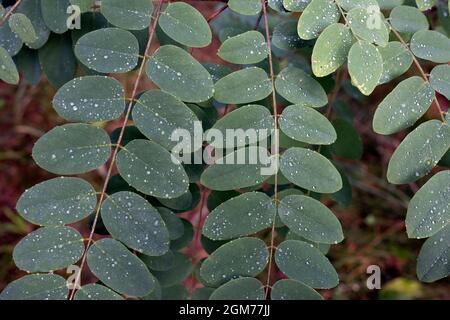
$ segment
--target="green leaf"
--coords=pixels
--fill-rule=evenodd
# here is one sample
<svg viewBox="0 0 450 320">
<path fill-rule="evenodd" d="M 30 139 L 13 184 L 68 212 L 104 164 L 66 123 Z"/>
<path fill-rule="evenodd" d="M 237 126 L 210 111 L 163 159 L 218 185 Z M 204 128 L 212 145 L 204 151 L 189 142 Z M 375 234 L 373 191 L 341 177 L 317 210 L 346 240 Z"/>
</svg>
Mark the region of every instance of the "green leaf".
<svg viewBox="0 0 450 320">
<path fill-rule="evenodd" d="M 398 6 L 403 4 L 405 0 L 377 0 L 377 1 L 379 5 L 382 10 L 390 10 Z"/>
<path fill-rule="evenodd" d="M 208 46 L 212 40 L 212 33 L 208 23 L 200 12 L 196 8 L 186 3 L 180 2 L 176 2 L 168 5 L 166 9 L 161 14 L 159 21 L 159 25 L 166 34 L 174 40 L 181 44 L 191 47 L 199 48 Z"/>
<path fill-rule="evenodd" d="M 339 282 L 338 275 L 329 261 L 321 252 L 312 245 L 298 240 L 287 240 L 280 244 L 277 249 L 275 256 L 276 264 L 285 275 L 293 279 L 301 282 L 313 288 L 324 289 L 328 289 L 337 286 Z"/>
<path fill-rule="evenodd" d="M 280 128 L 286 135 L 293 139 L 310 144 L 323 145 L 328 145 L 333 143 L 336 139 L 336 132 L 328 119 L 319 112 L 307 106 L 301 105 L 292 105 L 283 110 L 283 112 L 279 118 Z"/>
<path fill-rule="evenodd" d="M 438 63 L 446 63 L 450 61 L 450 39 L 446 36 L 436 31 L 422 30 L 415 33 L 412 37 L 410 47 L 414 55 L 422 59 L 423 59 Z"/>
<path fill-rule="evenodd" d="M 388 166 L 387 177 L 390 183 L 397 184 L 405 184 L 413 182 L 428 174 L 444 155 L 450 147 L 450 128 L 448 124 L 437 120 L 430 120 L 420 125 L 406 137 L 393 154 Z"/>
<path fill-rule="evenodd" d="M 219 159 L 204 171 L 201 177 L 201 183 L 206 187 L 213 190 L 224 191 L 249 187 L 262 183 L 270 177 L 262 174 L 262 169 L 267 168 L 270 164 L 263 164 L 261 160 L 250 163 L 252 161 L 239 161 L 239 159 L 246 160 L 252 157 L 255 158 L 257 154 L 259 159 L 262 154 L 267 155 L 267 150 L 263 148 L 254 146 L 243 148 L 228 154 L 224 157 Z"/>
<path fill-rule="evenodd" d="M 241 238 L 229 242 L 219 248 L 210 255 L 203 263 L 200 269 L 200 277 L 213 286 L 218 286 L 230 280 L 240 277 L 252 277 L 257 275 L 263 271 L 268 263 L 269 253 L 264 242 L 256 238 Z"/>
<path fill-rule="evenodd" d="M 192 274 L 193 267 L 192 262 L 189 257 L 183 254 L 178 252 L 174 252 L 174 258 L 172 267 L 170 269 L 163 271 L 152 271 L 154 275 L 158 280 L 158 281 L 162 287 L 169 287 L 177 284 L 182 282 Z"/>
<path fill-rule="evenodd" d="M 375 46 L 367 42 L 360 41 L 354 44 L 349 51 L 348 60 L 348 69 L 353 84 L 358 88 L 360 92 L 367 96 L 372 93 L 380 81 L 381 77 L 383 74 L 383 60 L 381 54 Z"/>
<path fill-rule="evenodd" d="M 225 240 L 250 235 L 270 227 L 276 214 L 276 210 L 271 198 L 265 194 L 260 192 L 249 192 L 233 198 L 223 203 L 209 213 L 203 228 L 203 234 L 207 237 L 213 240 Z"/>
<path fill-rule="evenodd" d="M 59 177 L 38 184 L 24 192 L 18 201 L 16 207 L 20 215 L 34 224 L 41 225 L 59 225 L 70 224 L 81 220 L 88 216 L 95 210 L 97 202 L 96 190 L 87 182 L 79 178 L 63 177 Z"/>
<path fill-rule="evenodd" d="M 211 76 L 203 66 L 189 54 L 181 48 L 171 45 L 166 45 L 159 48 L 158 50 L 147 63 L 146 71 L 149 78 L 163 90 L 172 94 L 180 100 L 188 102 L 202 102 L 211 98 L 213 94 L 214 86 Z"/>
<path fill-rule="evenodd" d="M 194 209 L 197 205 L 200 199 L 200 193 L 197 184 L 191 183 L 189 187 L 189 191 L 179 197 L 171 199 L 164 199 L 158 198 L 159 202 L 166 207 L 177 211 L 178 212 L 183 212 L 188 211 Z M 191 165 L 194 166 L 203 166 L 201 165 Z M 186 167 L 185 168 L 186 171 Z"/>
<path fill-rule="evenodd" d="M 57 126 L 40 138 L 35 145 L 33 149 L 33 158 L 40 167 L 50 172 L 57 174 L 78 174 L 87 172 L 97 168 L 105 163 L 111 155 L 111 145 L 110 138 L 104 130 L 90 125 L 82 124 L 67 124 L 62 126 Z"/>
<path fill-rule="evenodd" d="M 156 271 L 165 271 L 169 270 L 174 267 L 175 259 L 174 253 L 173 251 L 169 251 L 164 254 L 165 255 L 158 256 L 154 256 L 140 255 L 140 258 L 146 265 L 149 268 Z"/>
<path fill-rule="evenodd" d="M 434 282 L 450 275 L 450 266 L 448 262 L 450 251 L 450 227 L 448 224 L 446 227 L 426 241 L 422 247 L 417 260 L 417 275 L 420 281 L 427 282 Z"/>
<path fill-rule="evenodd" d="M 337 139 L 335 143 L 331 146 L 331 151 L 336 155 L 342 158 L 360 160 L 363 154 L 363 150 L 364 146 L 361 138 L 355 127 L 350 123 L 340 118 L 333 121 L 333 125 L 336 130 L 337 134 Z"/>
<path fill-rule="evenodd" d="M 389 38 L 389 30 L 385 22 L 385 18 L 381 12 L 371 12 L 365 8 L 354 8 L 348 12 L 347 17 L 348 22 L 351 29 L 354 35 L 358 38 L 366 41 L 370 43 L 374 43 L 378 45 L 383 47 L 387 45 Z"/>
<path fill-rule="evenodd" d="M 38 51 L 39 59 L 43 72 L 45 73 L 50 83 L 54 86 L 58 88 L 74 78 L 77 68 L 77 62 L 73 52 L 72 42 L 69 32 L 61 35 L 53 34 L 52 33 L 47 43 Z"/>
<path fill-rule="evenodd" d="M 434 97 L 434 92 L 429 83 L 416 75 L 403 81 L 390 93 L 383 100 L 378 107 L 374 115 L 373 124 L 374 131 L 380 134 L 389 135 L 400 131 L 411 126 L 424 115 L 430 106 Z"/>
<path fill-rule="evenodd" d="M 18 243 L 14 249 L 13 256 L 14 261 L 17 267 L 28 272 L 47 272 L 62 269 L 77 262 L 81 258 L 84 251 L 84 244 L 83 239 L 78 231 L 70 227 L 58 226 L 60 227 L 44 227 L 36 230 L 25 237 Z"/>
<path fill-rule="evenodd" d="M 219 141 L 215 140 L 210 142 L 210 144 L 219 148 L 230 147 L 242 147 L 249 144 L 249 142 L 254 142 L 257 140 L 262 140 L 270 136 L 274 125 L 274 119 L 270 112 L 266 107 L 258 105 L 246 105 L 248 106 L 241 107 L 227 114 L 216 122 L 212 128 L 218 130 L 223 134 L 224 139 Z M 236 130 L 234 135 L 227 134 L 227 130 Z M 255 141 L 249 141 L 250 136 Z M 252 131 L 256 136 L 252 135 Z M 240 131 L 242 135 L 239 134 Z"/>
<path fill-rule="evenodd" d="M 349 11 L 355 8 L 362 8 L 366 9 L 371 6 L 378 6 L 377 0 L 336 0 L 336 3 L 346 11 Z"/>
<path fill-rule="evenodd" d="M 18 84 L 19 80 L 19 74 L 18 72 L 15 64 L 8 52 L 2 47 L 0 47 L 0 79 L 10 84 Z"/>
<path fill-rule="evenodd" d="M 229 8 L 237 13 L 244 15 L 250 16 L 257 15 L 262 9 L 261 1 L 259 0 L 248 0 L 244 1 L 240 0 L 229 0 L 228 3 Z"/>
<path fill-rule="evenodd" d="M 341 226 L 338 219 L 334 215 L 327 207 L 320 202 L 312 198 L 301 195 L 294 195 L 283 198 L 281 201 L 278 208 L 278 212 L 283 223 L 292 231 L 308 240 L 319 243 L 335 244 L 342 241 L 344 237 Z"/>
<path fill-rule="evenodd" d="M 194 234 L 194 228 L 192 224 L 187 220 L 185 219 L 181 219 L 182 222 L 184 227 L 184 231 L 182 236 L 172 241 L 171 242 L 170 246 L 171 250 L 179 250 L 185 247 L 192 241 Z"/>
<path fill-rule="evenodd" d="M 53 100 L 53 106 L 60 116 L 70 121 L 91 122 L 96 122 L 113 120 L 119 118 L 125 109 L 125 92 L 120 82 L 113 78 L 101 76 L 87 76 L 74 79 L 66 84 L 58 90 Z"/>
<path fill-rule="evenodd" d="M 286 12 L 286 11 L 283 5 L 283 0 L 268 0 L 267 2 L 268 6 L 277 12 L 282 13 Z"/>
<path fill-rule="evenodd" d="M 42 0 L 23 0 L 17 8 L 16 13 L 21 13 L 28 17 L 32 23 L 35 31 L 38 38 L 35 42 L 26 44 L 32 49 L 38 49 L 42 47 L 47 41 L 50 35 L 50 31 L 45 23 L 42 15 L 41 4 Z"/>
<path fill-rule="evenodd" d="M 151 293 L 156 288 L 156 280 L 151 274 L 143 262 L 138 258 L 126 249 L 126 247 L 116 240 L 105 238 L 95 242 L 89 249 L 87 256 L 87 263 L 90 269 L 97 278 L 109 287 L 122 294 L 133 296 L 141 297 Z"/>
<path fill-rule="evenodd" d="M 278 281 L 272 286 L 271 295 L 271 300 L 323 300 L 322 296 L 316 291 L 310 287 L 298 281 L 289 279 L 283 279 Z"/>
<path fill-rule="evenodd" d="M 139 57 L 139 45 L 135 36 L 128 31 L 116 28 L 104 28 L 87 33 L 79 39 L 75 46 L 75 54 L 82 63 L 89 68 L 102 73 L 122 73 L 130 71 L 137 66 Z"/>
<path fill-rule="evenodd" d="M 327 27 L 332 24 L 338 22 L 340 18 L 340 13 L 338 8 L 335 3 L 327 0 L 312 0 L 304 10 L 299 20 L 298 25 L 298 33 L 301 38 L 307 40 L 313 39 L 318 37 L 321 32 Z"/>
<path fill-rule="evenodd" d="M 101 5 L 101 12 L 108 21 L 113 25 L 123 29 L 134 30 L 140 30 L 150 26 L 153 10 L 153 2 L 145 0 L 128 0 L 125 2 L 121 0 L 102 0 Z"/>
<path fill-rule="evenodd" d="M 114 300 L 124 300 L 122 296 L 119 295 L 110 289 L 104 286 L 96 284 L 89 284 L 81 287 L 76 293 L 74 299 L 77 300 L 109 300 L 107 301 Z"/>
<path fill-rule="evenodd" d="M 312 0 L 283 0 L 283 5 L 286 10 L 293 12 L 300 12 L 304 11 L 304 10 L 311 1 Z"/>
<path fill-rule="evenodd" d="M 150 90 L 142 94 L 137 101 L 132 113 L 136 127 L 148 138 L 153 141 L 158 143 L 168 150 L 172 150 L 180 142 L 172 140 L 172 134 L 177 130 L 186 130 L 191 133 L 194 129 L 194 122 L 199 121 L 194 112 L 183 103 L 172 95 L 159 90 Z M 192 150 L 191 141 L 189 141 L 183 150 Z"/>
<path fill-rule="evenodd" d="M 238 64 L 255 64 L 265 59 L 268 55 L 267 44 L 263 35 L 257 31 L 249 31 L 229 38 L 223 43 L 219 49 L 218 54 L 219 57 L 228 62 Z"/>
<path fill-rule="evenodd" d="M 20 52 L 15 58 L 16 65 L 19 71 L 27 82 L 32 85 L 37 85 L 40 79 L 42 74 L 41 67 L 39 61 L 38 52 L 25 47 Z"/>
<path fill-rule="evenodd" d="M 203 287 L 201 288 L 195 289 L 195 291 L 193 292 L 191 300 L 209 300 L 209 299 L 211 295 L 215 290 L 214 288 Z"/>
<path fill-rule="evenodd" d="M 266 73 L 263 69 L 255 67 L 252 67 L 234 72 L 224 77 L 215 83 L 215 88 L 214 99 L 225 104 L 244 104 L 264 99 L 272 93 L 272 87 L 271 82 Z"/>
<path fill-rule="evenodd" d="M 280 72 L 277 77 L 275 83 L 275 87 L 278 93 L 285 99 L 294 104 L 304 104 L 309 105 L 312 107 L 321 107 L 327 104 L 328 100 L 326 93 L 319 83 L 309 75 L 299 68 L 291 67 L 287 67 Z"/>
<path fill-rule="evenodd" d="M 67 23 L 67 19 L 69 18 L 69 14 L 67 13 L 67 9 L 70 5 L 69 0 L 41 0 L 41 6 L 42 16 L 47 27 L 53 32 L 58 34 L 62 34 L 68 30 Z"/>
<path fill-rule="evenodd" d="M 168 229 L 169 235 L 170 240 L 174 240 L 178 239 L 183 236 L 184 232 L 184 225 L 182 221 L 182 219 L 178 218 L 173 212 L 166 208 L 162 207 L 158 208 L 157 209 L 167 228 Z"/>
<path fill-rule="evenodd" d="M 436 4 L 436 0 L 416 0 L 417 7 L 422 11 L 425 11 L 430 9 Z"/>
<path fill-rule="evenodd" d="M 209 300 L 226 300 L 230 301 L 235 300 L 264 300 L 265 294 L 264 289 L 264 285 L 258 280 L 254 278 L 243 277 L 241 278 L 235 279 L 228 282 L 216 289 L 210 296 Z"/>
<path fill-rule="evenodd" d="M 12 282 L 4 289 L 0 295 L 0 300 L 66 300 L 69 292 L 65 279 L 59 275 L 51 274 L 35 274 L 31 275 L 27 275 L 19 279 Z"/>
<path fill-rule="evenodd" d="M 378 50 L 382 57 L 383 63 L 383 73 L 380 80 L 380 84 L 387 83 L 401 75 L 405 73 L 409 69 L 413 62 L 413 57 L 408 48 L 399 42 L 394 41 L 388 43 L 386 47 L 378 47 Z"/>
<path fill-rule="evenodd" d="M 339 191 L 342 187 L 342 181 L 339 173 L 337 170 L 329 160 L 317 152 L 307 149 L 295 147 L 288 150 L 281 156 L 280 165 L 280 170 L 287 179 L 293 183 L 303 188 L 314 192 L 323 193 L 333 193 Z"/>
<path fill-rule="evenodd" d="M 161 198 L 176 198 L 187 192 L 189 185 L 189 179 L 182 166 L 169 152 L 159 145 L 150 141 L 138 139 L 132 141 L 124 148 L 120 151 L 117 157 L 117 167 L 120 174 L 128 183 L 142 193 Z"/>
<path fill-rule="evenodd" d="M 428 30 L 429 24 L 426 16 L 416 8 L 409 6 L 399 6 L 394 8 L 391 12 L 390 17 L 390 22 L 394 29 L 400 32 L 407 33 L 414 33 L 421 30 Z"/>
<path fill-rule="evenodd" d="M 354 39 L 349 28 L 338 22 L 327 27 L 320 35 L 315 43 L 311 59 L 312 65 L 312 70 L 315 76 L 320 77 L 326 76 L 332 73 L 345 63 L 349 51 L 353 43 Z"/>
<path fill-rule="evenodd" d="M 431 236 L 435 234 L 448 224 L 450 220 L 450 203 L 448 200 L 450 196 L 450 171 L 442 171 L 433 176 L 427 183 L 423 185 L 410 201 L 406 218 L 406 229 L 410 238 L 422 238 Z"/>
<path fill-rule="evenodd" d="M 32 24 L 30 20 L 24 14 L 18 13 L 13 13 L 10 17 L 8 22 L 12 31 L 18 35 L 22 41 L 26 43 L 30 43 L 34 42 L 38 39 L 36 33 Z"/>
<path fill-rule="evenodd" d="M 0 47 L 4 48 L 8 53 L 9 55 L 13 56 L 18 54 L 24 44 L 17 34 L 12 31 L 8 23 L 4 23 L 4 24 L 0 26 Z"/>
<path fill-rule="evenodd" d="M 161 300 L 176 300 L 180 301 L 183 300 L 187 300 L 189 297 L 189 293 L 187 289 L 184 285 L 180 284 L 179 284 L 169 287 L 162 288 L 162 291 Z"/>
<path fill-rule="evenodd" d="M 297 20 L 290 19 L 285 21 L 281 21 L 274 26 L 272 37 L 272 44 L 276 47 L 281 49 L 288 50 L 295 49 L 303 47 L 307 45 L 307 41 L 301 39 L 298 34 L 297 29 Z"/>
<path fill-rule="evenodd" d="M 443 95 L 448 99 L 450 100 L 450 66 L 448 65 L 439 65 L 435 67 L 434 67 L 430 75 L 430 81 L 431 85 L 435 90 Z"/>
<path fill-rule="evenodd" d="M 165 254 L 169 249 L 169 233 L 158 211 L 147 202 L 143 197 L 131 192 L 119 192 L 110 196 L 103 202 L 101 210 L 102 221 L 109 232 L 115 239 L 119 240 L 129 247 L 141 253 L 152 256 L 159 256 Z"/>
</svg>

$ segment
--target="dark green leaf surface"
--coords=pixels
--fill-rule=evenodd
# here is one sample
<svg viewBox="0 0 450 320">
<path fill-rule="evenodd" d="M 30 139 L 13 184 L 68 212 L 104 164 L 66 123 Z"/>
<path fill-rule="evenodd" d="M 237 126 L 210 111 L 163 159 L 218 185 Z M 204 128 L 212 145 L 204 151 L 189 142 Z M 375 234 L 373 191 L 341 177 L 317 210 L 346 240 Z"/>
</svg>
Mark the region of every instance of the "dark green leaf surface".
<svg viewBox="0 0 450 320">
<path fill-rule="evenodd" d="M 64 268 L 77 262 L 81 257 L 84 251 L 84 244 L 83 239 L 78 231 L 72 228 L 60 226 L 61 227 L 43 227 L 29 234 L 18 243 L 15 248 L 13 254 L 14 261 L 17 267 L 28 272 L 48 272 Z"/>
<path fill-rule="evenodd" d="M 105 285 L 122 294 L 133 296 L 141 297 L 151 293 L 156 288 L 156 279 L 152 276 L 143 262 L 125 248 L 126 247 L 116 240 L 106 238 L 96 241 L 90 248 L 87 257 L 87 263 L 90 269 L 98 279 L 102 281 Z"/>
<path fill-rule="evenodd" d="M 18 201 L 16 206 L 19 214 L 27 220 L 38 225 L 48 225 L 53 226 L 73 223 L 83 219 L 93 212 L 96 208 L 97 200 L 96 192 L 92 186 L 81 178 L 59 177 L 38 184 L 24 192 Z"/>
<path fill-rule="evenodd" d="M 159 86 L 163 90 L 172 94 L 180 100 L 188 102 L 202 102 L 211 98 L 214 91 L 214 85 L 211 76 L 205 68 L 187 52 L 180 48 L 172 45 L 166 45 L 159 48 L 158 50 L 147 63 L 146 71 L 149 78 Z"/>
<path fill-rule="evenodd" d="M 235 279 L 228 282 L 216 289 L 210 296 L 209 300 L 264 300 L 264 285 L 258 280 L 254 278 L 244 277 Z"/>
<path fill-rule="evenodd" d="M 67 287 L 66 280 L 61 276 L 53 274 L 35 274 L 33 275 L 28 275 L 12 282 L 4 289 L 0 295 L 0 300 L 64 300 L 67 298 L 69 291 Z"/>
<path fill-rule="evenodd" d="M 125 191 L 116 193 L 110 196 L 103 202 L 101 212 L 102 220 L 109 233 L 116 239 L 120 240 L 129 247 L 141 253 L 152 256 L 159 256 L 165 254 L 169 249 L 169 233 L 158 211 L 153 207 L 142 197 L 134 193 Z"/>
<path fill-rule="evenodd" d="M 76 293 L 74 299 L 77 300 L 108 300 L 106 301 L 115 300 L 124 300 L 122 296 L 119 295 L 110 289 L 104 286 L 96 284 L 89 284 L 81 287 Z"/>
<path fill-rule="evenodd" d="M 102 0 L 101 5 L 101 12 L 109 22 L 113 25 L 123 29 L 134 30 L 140 30 L 149 26 L 150 24 L 153 11 L 153 2 L 145 0 L 129 0 L 125 1 L 119 0 Z"/>
<path fill-rule="evenodd" d="M 104 130 L 96 127 L 84 124 L 68 124 L 56 127 L 47 133 L 38 140 L 33 149 L 33 158 L 39 166 L 48 171 L 57 174 L 78 174 L 90 171 L 100 166 L 106 162 L 110 156 L 111 150 L 111 143 L 108 135 Z"/>
<path fill-rule="evenodd" d="M 240 64 L 254 64 L 264 60 L 267 56 L 267 44 L 263 35 L 257 31 L 249 31 L 230 38 L 229 38 L 223 43 L 219 49 L 218 54 L 222 59 L 231 63 Z"/>
<path fill-rule="evenodd" d="M 323 300 L 322 296 L 316 291 L 310 287 L 298 281 L 290 279 L 283 279 L 278 281 L 272 286 L 271 295 L 271 300 Z"/>
</svg>

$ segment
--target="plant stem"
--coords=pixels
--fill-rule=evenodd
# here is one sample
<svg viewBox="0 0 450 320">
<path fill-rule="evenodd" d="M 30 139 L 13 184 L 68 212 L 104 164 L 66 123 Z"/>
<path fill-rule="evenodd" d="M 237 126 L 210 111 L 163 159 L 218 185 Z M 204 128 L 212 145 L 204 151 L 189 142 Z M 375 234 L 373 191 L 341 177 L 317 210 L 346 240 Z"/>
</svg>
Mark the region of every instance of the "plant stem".
<svg viewBox="0 0 450 320">
<path fill-rule="evenodd" d="M 276 96 L 275 85 L 273 62 L 269 27 L 267 13 L 266 0 L 262 0 L 262 10 L 263 14 L 266 38 L 268 53 L 269 69 L 272 88 L 272 99 L 274 119 L 274 139 L 275 147 L 273 151 L 276 153 L 271 155 L 276 157 L 276 165 L 274 179 L 274 193 L 273 200 L 275 204 L 276 208 L 270 233 L 271 241 L 270 239 L 269 256 L 268 267 L 267 280 L 265 288 L 265 299 L 267 299 L 269 291 L 272 272 L 273 266 L 272 268 L 273 263 L 275 236 L 275 225 L 278 203 L 278 167 L 279 145 L 278 122 L 278 113 Z"/>
<path fill-rule="evenodd" d="M 17 1 L 11 8 L 3 17 L 0 21 L 0 26 L 9 18 L 20 4 L 22 0 L 17 0 Z"/>
<path fill-rule="evenodd" d="M 133 101 L 137 94 L 138 89 L 144 70 L 147 59 L 144 58 L 140 66 L 136 81 L 135 82 L 130 101 L 128 105 L 125 117 L 122 124 L 120 133 L 117 141 L 117 145 L 114 150 L 112 157 L 103 186 L 98 205 L 95 213 L 95 217 L 93 222 L 87 244 L 83 253 L 80 269 L 76 278 L 75 284 L 79 284 L 80 282 L 82 272 L 86 262 L 87 253 L 93 242 L 93 238 L 98 220 L 102 203 L 106 195 L 106 190 L 111 177 L 116 157 L 120 149 L 120 147 L 128 120 L 132 109 Z M 149 29 L 149 38 L 145 52 L 144 57 L 149 56 L 150 49 L 152 40 L 154 36 L 157 24 L 161 11 L 164 0 L 159 0 L 158 4 L 155 11 L 156 13 L 153 23 Z M 73 300 L 77 289 L 73 288 L 69 298 L 69 300 Z"/>
</svg>

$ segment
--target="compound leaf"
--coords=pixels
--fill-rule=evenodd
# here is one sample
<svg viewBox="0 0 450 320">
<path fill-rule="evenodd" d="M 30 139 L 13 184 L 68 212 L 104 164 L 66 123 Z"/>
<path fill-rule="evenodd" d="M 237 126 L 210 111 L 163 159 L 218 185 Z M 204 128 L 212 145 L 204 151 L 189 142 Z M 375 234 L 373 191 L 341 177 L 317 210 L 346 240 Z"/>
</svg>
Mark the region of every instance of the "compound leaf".
<svg viewBox="0 0 450 320">
<path fill-rule="evenodd" d="M 439 65 L 435 67 L 434 67 L 430 75 L 430 81 L 431 85 L 435 90 L 443 95 L 448 99 L 450 100 L 450 66 L 448 65 Z"/>
<path fill-rule="evenodd" d="M 413 35 L 411 42 L 410 47 L 414 55 L 422 59 L 423 59 L 438 63 L 446 63 L 450 61 L 450 39 L 442 33 L 436 31 L 424 30 L 420 30 Z"/>
<path fill-rule="evenodd" d="M 376 12 L 371 12 L 371 14 L 367 8 L 354 8 L 348 12 L 347 17 L 348 22 L 351 29 L 354 35 L 358 38 L 367 41 L 367 42 L 376 44 L 383 47 L 387 45 L 389 38 L 389 30 L 385 22 L 385 19 L 383 15 L 380 11 Z"/>
<path fill-rule="evenodd" d="M 261 1 L 259 0 L 249 0 L 245 1 L 237 0 L 229 0 L 228 3 L 229 8 L 234 11 L 240 14 L 250 16 L 256 15 L 260 12 L 262 8 Z"/>
<path fill-rule="evenodd" d="M 34 42 L 38 39 L 35 31 L 33 26 L 31 22 L 27 16 L 21 13 L 15 13 L 10 16 L 8 23 L 10 27 L 13 32 L 17 34 L 22 41 L 26 43 L 30 43 Z"/>
<path fill-rule="evenodd" d="M 378 47 L 378 50 L 382 57 L 383 63 L 383 73 L 380 80 L 380 84 L 387 83 L 401 75 L 405 73 L 410 67 L 413 62 L 413 57 L 409 50 L 404 45 L 397 41 L 393 41 L 388 43 L 386 47 Z"/>
<path fill-rule="evenodd" d="M 390 17 L 390 22 L 393 27 L 398 31 L 404 33 L 414 33 L 421 30 L 426 30 L 429 28 L 429 24 L 427 18 L 421 11 L 416 8 L 409 6 L 399 6 L 394 8 L 391 12 Z"/>
<path fill-rule="evenodd" d="M 0 79 L 10 84 L 18 84 L 19 80 L 19 74 L 15 64 L 11 57 L 7 51 L 7 50 L 2 47 L 0 47 Z"/>
<path fill-rule="evenodd" d="M 60 34 L 65 33 L 68 29 L 67 24 L 67 20 L 69 16 L 67 13 L 67 9 L 70 5 L 69 0 L 41 0 L 41 6 L 42 16 L 45 23 L 50 30 L 55 33 Z"/>
</svg>

